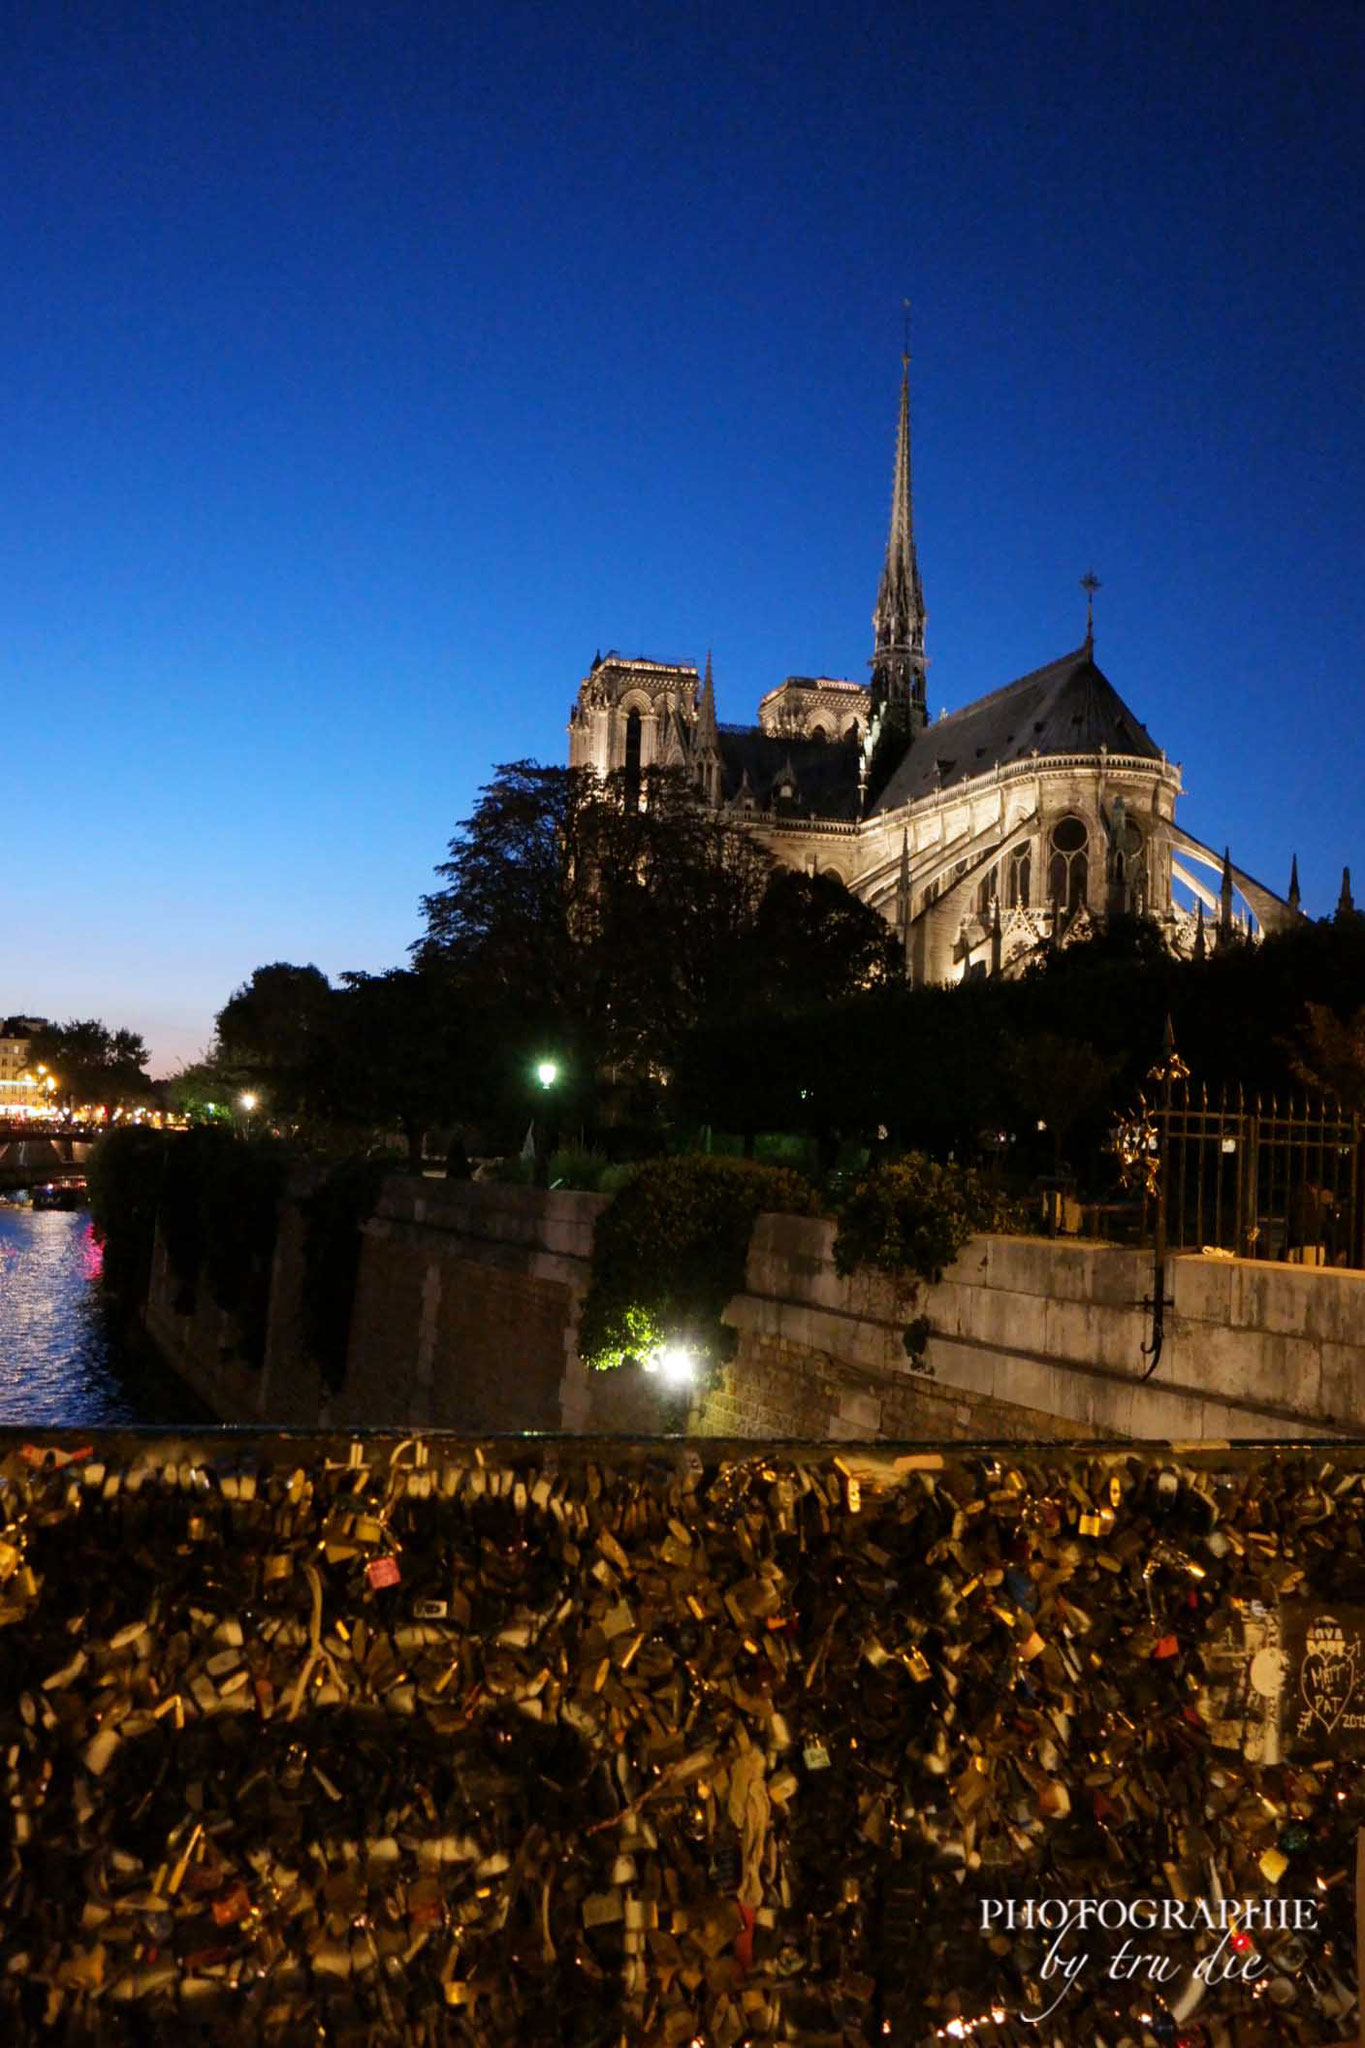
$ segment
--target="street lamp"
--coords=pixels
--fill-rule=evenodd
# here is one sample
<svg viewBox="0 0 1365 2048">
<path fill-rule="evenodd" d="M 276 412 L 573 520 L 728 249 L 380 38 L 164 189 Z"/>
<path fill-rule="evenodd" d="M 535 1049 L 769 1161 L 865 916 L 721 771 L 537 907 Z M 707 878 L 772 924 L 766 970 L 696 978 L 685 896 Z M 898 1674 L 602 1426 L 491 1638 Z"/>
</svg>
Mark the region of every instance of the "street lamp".
<svg viewBox="0 0 1365 2048">
<path fill-rule="evenodd" d="M 543 1142 L 536 1143 L 534 1119 L 532 1126 L 533 1177 L 534 1185 L 548 1187 L 550 1162 L 557 1146 L 557 1130 L 547 1113 Z M 561 1071 L 558 1061 L 545 1056 L 537 1062 L 534 1069 L 535 1079 L 547 1097 L 560 1078 Z"/>
<path fill-rule="evenodd" d="M 249 1138 L 251 1129 L 251 1116 L 257 1106 L 259 1098 L 254 1091 L 244 1091 L 238 1097 L 238 1105 L 243 1113 L 245 1120 L 245 1133 Z"/>
<path fill-rule="evenodd" d="M 675 1342 L 664 1347 L 659 1353 L 657 1359 L 657 1370 L 667 1385 L 676 1389 L 692 1386 L 696 1377 L 697 1361 L 691 1349 L 686 1344 Z"/>
</svg>

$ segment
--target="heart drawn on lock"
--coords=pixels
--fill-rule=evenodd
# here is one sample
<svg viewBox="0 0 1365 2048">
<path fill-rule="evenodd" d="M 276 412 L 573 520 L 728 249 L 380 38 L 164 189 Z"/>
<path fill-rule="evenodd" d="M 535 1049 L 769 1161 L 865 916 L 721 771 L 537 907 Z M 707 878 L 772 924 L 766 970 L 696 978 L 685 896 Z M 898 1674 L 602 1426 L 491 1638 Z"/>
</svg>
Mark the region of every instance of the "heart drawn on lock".
<svg viewBox="0 0 1365 2048">
<path fill-rule="evenodd" d="M 1359 1644 L 1355 1638 L 1347 1638 L 1341 1625 L 1332 1616 L 1322 1615 L 1315 1618 L 1308 1631 L 1304 1656 L 1300 1670 L 1300 1689 L 1310 1723 L 1318 1722 L 1324 1734 L 1332 1733 L 1351 1704 L 1357 1685 Z"/>
</svg>

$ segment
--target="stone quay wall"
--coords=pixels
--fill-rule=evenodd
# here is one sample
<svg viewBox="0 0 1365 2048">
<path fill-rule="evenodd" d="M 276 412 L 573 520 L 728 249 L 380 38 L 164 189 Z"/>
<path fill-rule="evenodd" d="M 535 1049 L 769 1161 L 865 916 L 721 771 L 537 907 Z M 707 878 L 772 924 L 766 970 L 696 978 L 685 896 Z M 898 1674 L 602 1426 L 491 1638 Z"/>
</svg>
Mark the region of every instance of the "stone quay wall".
<svg viewBox="0 0 1365 2048">
<path fill-rule="evenodd" d="M 740 1344 L 718 1387 L 685 1409 L 640 1372 L 589 1373 L 578 1358 L 576 1334 L 601 1196 L 395 1177 L 366 1228 L 344 1385 L 329 1396 L 299 1336 L 300 1227 L 287 1208 L 280 1233 L 265 1370 L 256 1374 L 232 1356 L 232 1332 L 212 1307 L 177 1318 L 163 1254 L 158 1253 L 147 1325 L 163 1351 L 225 1421 L 638 1434 L 668 1431 L 763 1438 L 952 1440 L 1137 1437 L 1189 1441 L 1343 1435 L 1365 1418 L 1365 1273 L 1183 1255 L 1167 1261 L 1165 1343 L 1150 1379 L 1152 1256 L 1127 1248 L 1027 1237 L 974 1238 L 939 1284 L 905 1300 L 879 1275 L 837 1276 L 831 1222 L 777 1215 L 758 1219 L 743 1290 L 726 1309 Z M 929 1317 L 928 1373 L 912 1368 L 901 1337 L 907 1319 Z"/>
</svg>

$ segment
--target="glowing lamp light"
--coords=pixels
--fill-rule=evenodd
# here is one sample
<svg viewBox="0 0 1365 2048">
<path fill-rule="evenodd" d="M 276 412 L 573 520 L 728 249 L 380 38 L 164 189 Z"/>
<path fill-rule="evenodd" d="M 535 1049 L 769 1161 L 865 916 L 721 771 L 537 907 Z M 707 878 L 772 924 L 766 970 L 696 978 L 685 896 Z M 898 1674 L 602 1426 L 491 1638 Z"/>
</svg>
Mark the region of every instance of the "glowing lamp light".
<svg viewBox="0 0 1365 2048">
<path fill-rule="evenodd" d="M 258 1097 L 254 1092 L 248 1091 L 242 1093 L 238 1099 L 240 1108 L 249 1115 L 257 1107 Z"/>
<path fill-rule="evenodd" d="M 555 1061 L 547 1059 L 538 1062 L 535 1070 L 536 1076 L 542 1088 L 549 1089 L 554 1085 L 559 1076 L 559 1068 Z"/>
<path fill-rule="evenodd" d="M 667 1385 L 679 1388 L 690 1385 L 696 1377 L 696 1358 L 687 1346 L 675 1343 L 664 1347 L 658 1354 L 657 1370 Z"/>
</svg>

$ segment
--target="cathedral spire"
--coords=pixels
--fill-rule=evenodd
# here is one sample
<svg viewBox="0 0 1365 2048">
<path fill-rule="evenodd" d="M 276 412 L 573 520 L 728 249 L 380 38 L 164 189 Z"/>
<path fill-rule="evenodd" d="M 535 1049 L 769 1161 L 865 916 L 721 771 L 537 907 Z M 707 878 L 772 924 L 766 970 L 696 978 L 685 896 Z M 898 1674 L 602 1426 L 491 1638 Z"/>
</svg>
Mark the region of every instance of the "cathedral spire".
<svg viewBox="0 0 1365 2048">
<path fill-rule="evenodd" d="M 1234 887 L 1229 848 L 1225 848 L 1220 894 L 1219 936 L 1221 941 L 1231 938 L 1233 930 L 1233 903 Z"/>
<path fill-rule="evenodd" d="M 1287 900 L 1290 909 L 1294 912 L 1299 912 L 1301 900 L 1296 853 L 1291 858 L 1291 872 Z"/>
<path fill-rule="evenodd" d="M 1206 941 L 1202 899 L 1197 904 L 1197 922 L 1193 948 L 1193 958 L 1197 961 L 1203 961 L 1206 956 Z"/>
<path fill-rule="evenodd" d="M 1349 867 L 1344 867 L 1341 891 L 1336 912 L 1337 919 L 1341 919 L 1354 915 L 1355 909 L 1351 889 Z"/>
<path fill-rule="evenodd" d="M 873 616 L 874 636 L 871 689 L 873 717 L 880 737 L 897 738 L 902 748 L 927 721 L 925 635 L 926 616 L 914 537 L 909 396 L 908 318 L 903 363 L 890 521 L 886 553 Z"/>
<path fill-rule="evenodd" d="M 711 652 L 708 650 L 698 709 L 693 748 L 698 783 L 704 796 L 713 805 L 718 805 L 721 797 L 721 765 L 716 714 Z"/>
</svg>

